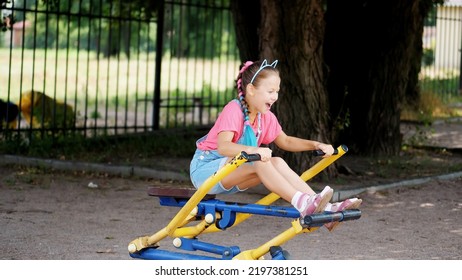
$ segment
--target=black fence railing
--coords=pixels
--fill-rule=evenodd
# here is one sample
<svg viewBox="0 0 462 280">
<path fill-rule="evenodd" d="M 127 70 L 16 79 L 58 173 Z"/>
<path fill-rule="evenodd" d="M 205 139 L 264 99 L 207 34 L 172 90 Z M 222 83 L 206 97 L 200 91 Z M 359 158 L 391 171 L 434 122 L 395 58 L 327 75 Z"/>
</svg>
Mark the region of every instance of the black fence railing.
<svg viewBox="0 0 462 280">
<path fill-rule="evenodd" d="M 0 75 L 0 98 L 12 106 L 17 105 L 20 112 L 16 122 L 9 123 L 1 130 L 11 135 L 32 138 L 76 133 L 85 137 L 120 134 L 139 133 L 166 128 L 190 127 L 206 125 L 214 121 L 219 110 L 234 95 L 233 80 L 239 65 L 238 55 L 228 1 L 165 1 L 155 7 L 152 17 L 147 17 L 146 8 L 128 4 L 123 1 L 95 0 L 74 1 L 13 1 L 1 10 L 2 15 L 8 22 L 8 30 L 0 33 L 0 69 L 4 75 Z"/>
<path fill-rule="evenodd" d="M 460 96 L 462 92 L 461 73 L 462 22 L 461 13 L 462 15 L 462 5 L 453 5 L 439 6 L 435 7 L 434 11 L 427 20 L 428 24 L 424 27 L 423 42 L 424 54 L 422 62 L 422 69 L 420 75 L 420 82 L 422 90 L 432 92 L 438 95 L 444 100 L 448 100 L 455 96 Z"/>
</svg>

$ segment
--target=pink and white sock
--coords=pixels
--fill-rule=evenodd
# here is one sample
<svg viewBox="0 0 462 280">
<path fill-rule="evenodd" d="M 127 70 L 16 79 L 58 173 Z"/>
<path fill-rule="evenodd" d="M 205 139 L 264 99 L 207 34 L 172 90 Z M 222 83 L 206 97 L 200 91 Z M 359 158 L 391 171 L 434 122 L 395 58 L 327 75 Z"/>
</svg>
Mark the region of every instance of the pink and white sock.
<svg viewBox="0 0 462 280">
<path fill-rule="evenodd" d="M 308 194 L 297 191 L 291 200 L 291 204 L 300 212 L 304 210 L 307 206 L 308 201 L 307 197 L 309 197 L 309 195 Z"/>
</svg>

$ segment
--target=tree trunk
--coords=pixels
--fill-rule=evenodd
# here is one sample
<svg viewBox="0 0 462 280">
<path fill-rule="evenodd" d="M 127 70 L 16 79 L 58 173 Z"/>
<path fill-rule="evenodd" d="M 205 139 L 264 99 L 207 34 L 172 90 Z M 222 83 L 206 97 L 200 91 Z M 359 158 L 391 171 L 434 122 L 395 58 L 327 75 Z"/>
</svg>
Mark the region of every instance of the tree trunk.
<svg viewBox="0 0 462 280">
<path fill-rule="evenodd" d="M 239 55 L 242 62 L 249 61 L 247 60 L 253 61 L 258 60 L 259 54 L 258 42 L 259 42 L 258 34 L 257 30 L 260 25 L 260 1 L 256 0 L 236 0 L 231 2 L 231 10 L 234 22 L 234 28 L 236 31 L 236 41 L 239 51 Z"/>
<path fill-rule="evenodd" d="M 336 130 L 335 136 L 358 153 L 372 155 L 397 155 L 401 148 L 400 119 L 401 108 L 405 101 L 407 93 L 418 95 L 417 76 L 420 65 L 421 49 L 415 47 L 421 43 L 423 15 L 425 15 L 419 0 L 406 1 L 396 0 L 379 1 L 375 0 L 350 0 L 348 1 L 328 1 L 326 23 L 326 62 L 329 66 L 330 71 L 328 83 L 333 120 L 333 126 Z"/>
<path fill-rule="evenodd" d="M 230 2 L 231 11 L 233 16 L 236 35 L 236 39 L 241 61 L 244 62 L 249 60 L 254 61 L 258 60 L 259 56 L 259 39 L 257 30 L 259 29 L 261 15 L 260 14 L 260 1 L 238 0 L 234 0 Z"/>
<path fill-rule="evenodd" d="M 314 0 L 309 1 L 303 0 L 261 0 L 261 11 L 262 19 L 259 33 L 260 43 L 260 58 L 272 61 L 278 58 L 279 62 L 278 67 L 282 79 L 278 102 L 275 105 L 275 112 L 285 132 L 290 135 L 329 143 L 328 114 L 327 92 L 323 82 L 324 78 L 323 59 L 324 13 L 321 5 L 322 1 Z M 300 173 L 312 166 L 314 160 L 310 157 L 310 153 L 288 153 L 275 149 L 275 155 L 281 155 L 296 172 Z M 335 169 L 329 168 L 330 175 L 335 174 Z"/>
<path fill-rule="evenodd" d="M 421 70 L 423 53 L 423 41 L 422 39 L 423 35 L 425 18 L 427 17 L 433 6 L 434 2 L 431 0 L 421 0 L 418 4 L 419 11 L 415 15 L 413 19 L 415 24 L 413 32 L 414 38 L 413 42 L 414 46 L 413 48 L 415 52 L 411 59 L 411 67 L 409 75 L 409 80 L 408 87 L 405 94 L 405 103 L 414 107 L 417 108 L 421 95 L 419 84 L 419 74 Z"/>
</svg>

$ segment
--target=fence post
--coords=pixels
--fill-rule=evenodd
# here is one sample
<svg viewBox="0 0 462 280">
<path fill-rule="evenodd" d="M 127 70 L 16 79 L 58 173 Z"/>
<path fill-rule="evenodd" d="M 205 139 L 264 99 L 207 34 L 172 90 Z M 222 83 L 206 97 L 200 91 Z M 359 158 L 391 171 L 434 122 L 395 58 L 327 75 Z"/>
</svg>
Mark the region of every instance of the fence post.
<svg viewBox="0 0 462 280">
<path fill-rule="evenodd" d="M 163 50 L 164 16 L 164 1 L 160 1 L 158 13 L 157 25 L 156 44 L 156 51 L 155 80 L 155 84 L 153 100 L 153 115 L 152 113 L 153 120 L 152 125 L 154 130 L 159 130 L 160 114 L 161 90 L 161 67 Z"/>
<path fill-rule="evenodd" d="M 191 99 L 193 100 L 193 124 L 196 124 L 196 122 L 194 119 L 197 118 L 197 122 L 199 125 L 203 125 L 203 107 L 202 98 L 195 97 L 195 98 Z"/>
<path fill-rule="evenodd" d="M 461 47 L 459 48 L 460 56 L 459 73 L 459 96 L 462 95 L 462 27 L 461 30 Z M 462 21 L 462 15 L 461 17 L 461 23 Z"/>
</svg>

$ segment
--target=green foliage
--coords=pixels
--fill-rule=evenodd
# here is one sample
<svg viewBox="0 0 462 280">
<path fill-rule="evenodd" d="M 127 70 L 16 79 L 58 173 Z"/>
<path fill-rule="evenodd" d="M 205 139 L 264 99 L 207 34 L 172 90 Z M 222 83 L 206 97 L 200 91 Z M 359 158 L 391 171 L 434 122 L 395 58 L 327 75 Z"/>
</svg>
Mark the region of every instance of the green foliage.
<svg viewBox="0 0 462 280">
<path fill-rule="evenodd" d="M 149 46 L 155 46 L 155 28 L 151 28 L 152 22 L 142 19 L 145 17 L 140 8 L 128 6 L 125 2 L 112 3 L 114 1 L 60 1 L 56 3 L 52 1 L 37 2 L 37 7 L 32 7 L 38 11 L 27 12 L 24 17 L 34 22 L 34 28 L 30 28 L 25 34 L 25 48 L 76 48 L 94 51 L 105 56 L 116 55 L 123 50 L 128 56 L 132 50 L 146 51 Z"/>
<path fill-rule="evenodd" d="M 217 8 L 212 4 L 209 9 L 204 9 L 203 6 L 196 5 L 194 2 L 201 2 L 199 1 L 193 1 L 189 7 L 183 6 L 175 8 L 173 4 L 167 8 L 171 11 L 166 14 L 165 23 L 166 37 L 166 49 L 170 50 L 170 55 L 177 58 L 188 57 L 213 58 L 222 53 L 230 54 L 230 46 L 236 46 L 235 38 L 229 34 L 234 34 L 234 28 L 230 13 L 226 10 L 227 6 L 223 7 Z"/>
<path fill-rule="evenodd" d="M 50 0 L 25 2 L 27 10 L 21 11 L 25 3 L 20 2 L 16 3 L 14 15 L 20 20 L 26 19 L 34 24 L 25 31 L 25 48 L 42 48 L 55 49 L 70 48 L 83 49 L 101 54 L 105 57 L 116 56 L 123 52 L 128 57 L 133 53 L 147 52 L 154 51 L 156 47 L 157 31 L 156 17 L 161 1 L 113 1 L 109 0 L 73 1 L 60 1 Z M 235 48 L 236 44 L 231 16 L 228 10 L 229 1 L 212 1 L 205 5 L 200 1 L 191 1 L 187 6 L 176 3 L 165 4 L 164 37 L 164 48 L 166 53 L 173 57 L 215 58 L 222 55 L 236 57 Z M 2 22 L 2 29 L 6 29 L 6 25 Z"/>
<path fill-rule="evenodd" d="M 50 132 L 38 131 L 27 131 L 27 132 L 20 134 L 14 132 L 10 132 L 7 134 L 3 134 L 4 138 L 0 145 L 0 152 L 7 154 L 17 154 L 38 157 L 46 157 L 50 156 L 52 158 L 56 157 L 55 152 L 60 149 L 61 145 L 68 140 L 73 141 L 73 144 L 68 147 L 79 148 L 77 144 L 80 138 L 83 142 L 84 138 L 75 135 L 71 136 L 70 133 L 66 136 L 62 134 L 56 137 Z"/>
<path fill-rule="evenodd" d="M 422 66 L 431 66 L 434 62 L 434 50 L 432 49 L 424 49 L 423 51 L 422 62 Z"/>
<path fill-rule="evenodd" d="M 432 133 L 433 133 L 432 124 L 435 120 L 462 116 L 462 112 L 459 112 L 457 109 L 450 106 L 451 103 L 445 102 L 441 95 L 431 91 L 422 91 L 420 97 L 418 104 L 407 104 L 403 109 L 401 113 L 401 120 L 413 123 L 413 133 L 406 139 L 406 144 L 412 146 L 420 146 L 427 141 Z M 455 102 L 453 100 L 449 102 Z"/>
<path fill-rule="evenodd" d="M 415 122 L 427 125 L 429 125 L 436 119 L 442 119 L 452 117 L 454 117 L 456 114 L 455 110 L 451 109 L 449 105 L 441 95 L 432 91 L 425 90 L 421 92 L 420 98 L 418 104 L 407 104 L 403 109 L 401 115 L 402 120 Z"/>
<path fill-rule="evenodd" d="M 119 14 L 124 15 L 131 16 L 136 15 L 140 18 L 144 20 L 149 20 L 154 18 L 157 16 L 157 12 L 159 8 L 163 1 L 126 0 L 124 1 L 102 0 L 91 0 L 89 1 L 82 1 L 81 5 L 84 9 L 84 11 L 93 10 L 99 13 L 109 13 L 113 10 L 117 10 Z M 76 1 L 42 0 L 43 4 L 48 6 L 50 11 L 69 10 L 74 5 Z M 109 3 L 109 6 L 105 5 Z"/>
<path fill-rule="evenodd" d="M 430 10 L 427 16 L 425 17 L 424 26 L 436 26 L 436 21 L 437 7 L 438 6 L 434 5 L 433 6 Z"/>
<path fill-rule="evenodd" d="M 90 118 L 93 119 L 98 119 L 102 117 L 102 115 L 97 111 L 93 111 L 92 113 L 91 111 Z"/>
<path fill-rule="evenodd" d="M 339 131 L 342 131 L 346 129 L 350 126 L 350 113 L 349 109 L 347 109 L 344 115 L 340 116 L 340 114 L 336 119 L 334 123 L 334 127 Z"/>
<path fill-rule="evenodd" d="M 458 95 L 458 91 L 459 79 L 458 75 L 447 75 L 443 77 L 437 77 L 433 78 L 427 77 L 420 79 L 419 83 L 421 88 L 423 92 L 427 91 L 432 92 L 436 94 L 443 100 L 447 100 L 454 96 Z"/>
<path fill-rule="evenodd" d="M 149 134 L 120 136 L 99 136 L 92 138 L 87 138 L 77 133 L 70 135 L 61 135 L 61 137 L 41 137 L 39 132 L 33 134 L 33 141 L 28 141 L 22 137 L 11 137 L 0 142 L 0 152 L 3 154 L 16 154 L 33 157 L 67 160 L 73 160 L 104 163 L 136 163 L 142 165 L 149 166 L 149 158 L 161 156 L 176 157 L 190 157 L 194 153 L 195 147 L 195 142 L 203 133 L 196 130 L 169 130 L 171 131 L 154 132 Z"/>
</svg>

